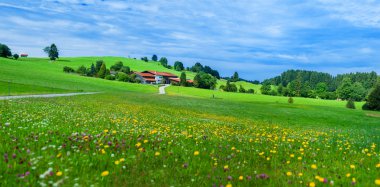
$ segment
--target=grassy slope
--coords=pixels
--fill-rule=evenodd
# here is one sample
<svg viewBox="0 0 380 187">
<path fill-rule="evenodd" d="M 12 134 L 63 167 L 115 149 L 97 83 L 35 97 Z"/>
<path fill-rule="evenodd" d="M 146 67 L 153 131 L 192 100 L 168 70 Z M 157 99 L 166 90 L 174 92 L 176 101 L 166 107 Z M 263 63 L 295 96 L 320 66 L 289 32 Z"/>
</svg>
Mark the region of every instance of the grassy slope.
<svg viewBox="0 0 380 187">
<path fill-rule="evenodd" d="M 23 84 L 33 86 L 37 86 L 53 88 L 58 92 L 64 92 L 64 90 L 77 90 L 94 91 L 91 87 L 83 86 L 83 84 L 88 84 L 88 80 L 84 80 L 87 78 L 74 78 L 71 76 L 63 75 L 62 68 L 65 66 L 73 67 L 75 69 L 82 65 L 89 67 L 93 63 L 100 59 L 104 60 L 108 68 L 110 67 L 118 61 L 122 61 L 124 65 L 129 66 L 134 71 L 154 70 L 159 71 L 169 72 L 180 76 L 181 72 L 176 71 L 163 67 L 157 62 L 146 62 L 138 60 L 120 57 L 63 57 L 55 62 L 49 62 L 49 60 L 45 58 L 21 58 L 17 61 L 1 58 L 0 61 L 4 67 L 4 71 L 0 76 L 0 80 L 5 81 L 11 81 L 15 83 Z M 260 93 L 260 85 L 256 85 L 241 81 L 235 84 L 240 85 L 247 89 L 251 88 L 255 89 L 256 93 Z M 186 71 L 187 79 L 193 79 L 196 73 Z M 45 93 L 43 90 L 36 87 L 33 93 Z M 227 82 L 224 80 L 218 80 L 218 87 Z M 110 88 L 106 87 L 100 88 L 103 90 L 114 90 L 114 88 Z M 29 71 L 22 71 L 18 72 L 19 69 L 26 69 Z M 35 79 L 28 79 L 33 76 L 39 76 Z M 56 80 L 61 82 L 64 84 L 56 84 Z M 16 85 L 13 87 L 19 87 L 23 85 Z M 20 93 L 15 90 L 14 94 Z M 25 89 L 31 90 L 27 86 Z M 60 78 L 52 78 L 57 76 Z M 70 87 L 64 86 L 66 85 L 70 85 Z M 65 82 L 62 80 L 68 80 Z M 95 80 L 101 82 L 100 80 Z"/>
<path fill-rule="evenodd" d="M 0 61 L 1 68 L 0 81 L 10 81 L 14 83 L 26 85 L 25 89 L 29 89 L 31 85 L 39 87 L 45 87 L 66 90 L 98 91 L 111 91 L 118 92 L 127 91 L 146 92 L 153 93 L 157 91 L 157 88 L 149 85 L 139 85 L 115 81 L 111 81 L 100 79 L 80 76 L 72 74 L 67 74 L 62 71 L 63 67 L 67 65 L 73 67 L 82 65 L 91 64 L 92 61 L 87 61 L 86 59 L 78 58 L 78 61 L 71 61 L 67 59 L 62 59 L 56 62 L 50 62 L 46 59 L 36 58 L 21 59 L 17 61 L 1 58 Z M 4 85 L 0 85 L 1 90 L 5 90 Z"/>
</svg>

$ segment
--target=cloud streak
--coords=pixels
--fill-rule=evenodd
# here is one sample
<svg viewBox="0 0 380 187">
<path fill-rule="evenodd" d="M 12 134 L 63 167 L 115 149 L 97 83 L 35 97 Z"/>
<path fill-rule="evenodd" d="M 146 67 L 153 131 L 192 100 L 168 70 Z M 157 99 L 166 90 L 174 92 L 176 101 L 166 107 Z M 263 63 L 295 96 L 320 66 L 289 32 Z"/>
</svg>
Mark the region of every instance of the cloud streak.
<svg viewBox="0 0 380 187">
<path fill-rule="evenodd" d="M 297 69 L 322 70 L 334 74 L 349 71 L 374 70 L 380 73 L 380 54 L 378 50 L 380 46 L 380 2 L 371 0 L 343 2 L 335 0 L 321 0 L 310 2 L 289 0 L 285 1 L 270 0 L 264 1 L 233 1 L 221 0 L 215 1 L 207 0 L 196 3 L 182 0 L 176 1 L 145 0 L 139 1 L 104 0 L 47 0 L 35 1 L 19 0 L 21 1 L 0 3 L 0 15 L 4 20 L 0 25 L 0 42 L 8 44 L 15 52 L 26 52 L 33 56 L 45 56 L 41 48 L 55 41 L 64 56 L 85 56 L 110 55 L 138 57 L 156 55 L 168 57 L 170 62 L 181 60 L 189 66 L 198 61 L 219 70 L 223 76 L 230 76 L 235 71 L 240 71 L 244 78 L 261 80 L 275 75 L 290 68 Z"/>
</svg>

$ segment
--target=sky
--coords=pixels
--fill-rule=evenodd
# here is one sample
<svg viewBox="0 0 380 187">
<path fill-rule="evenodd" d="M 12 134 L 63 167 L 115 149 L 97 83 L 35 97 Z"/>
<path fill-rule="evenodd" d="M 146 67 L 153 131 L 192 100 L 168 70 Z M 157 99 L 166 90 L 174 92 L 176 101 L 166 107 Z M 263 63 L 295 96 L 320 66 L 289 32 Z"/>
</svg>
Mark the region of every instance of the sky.
<svg viewBox="0 0 380 187">
<path fill-rule="evenodd" d="M 170 64 L 177 60 L 183 62 L 185 66 L 192 66 L 196 61 L 220 71 L 222 76 L 231 76 L 235 70 L 241 77 L 250 80 L 263 80 L 277 75 L 289 69 L 300 69 L 327 72 L 334 75 L 342 73 L 375 71 L 380 74 L 380 0 L 315 0 L 311 1 L 301 0 L 172 0 L 165 1 L 157 0 L 29 0 L 0 0 L 0 42 L 9 46 L 13 53 L 27 53 L 31 56 L 39 57 L 46 56 L 42 49 L 52 43 L 56 44 L 62 56 L 119 56 L 139 58 L 145 56 L 150 57 L 154 54 L 168 58 Z"/>
</svg>

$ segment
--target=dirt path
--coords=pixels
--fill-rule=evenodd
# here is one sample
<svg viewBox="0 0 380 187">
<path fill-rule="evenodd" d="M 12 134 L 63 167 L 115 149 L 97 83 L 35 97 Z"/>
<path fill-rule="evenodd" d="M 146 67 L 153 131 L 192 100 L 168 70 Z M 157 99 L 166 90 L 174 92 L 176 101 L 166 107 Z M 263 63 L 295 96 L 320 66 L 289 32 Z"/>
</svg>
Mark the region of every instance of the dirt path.
<svg viewBox="0 0 380 187">
<path fill-rule="evenodd" d="M 81 95 L 85 95 L 96 94 L 100 92 L 82 92 L 80 93 L 76 93 L 58 94 L 50 94 L 32 95 L 28 95 L 10 96 L 0 96 L 0 100 L 18 99 L 25 98 L 44 98 L 59 97 L 70 96 Z"/>
<path fill-rule="evenodd" d="M 170 86 L 170 84 L 166 84 L 165 86 L 159 87 L 159 94 L 166 94 L 165 89 L 166 88 Z"/>
</svg>

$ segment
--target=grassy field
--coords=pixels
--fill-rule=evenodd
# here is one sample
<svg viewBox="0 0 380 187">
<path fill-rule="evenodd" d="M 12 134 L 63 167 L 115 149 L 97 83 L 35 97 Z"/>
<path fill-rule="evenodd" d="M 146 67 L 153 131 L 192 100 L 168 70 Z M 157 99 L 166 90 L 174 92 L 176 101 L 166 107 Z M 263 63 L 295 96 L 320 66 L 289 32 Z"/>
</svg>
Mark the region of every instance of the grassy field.
<svg viewBox="0 0 380 187">
<path fill-rule="evenodd" d="M 53 88 L 62 92 L 71 91 L 101 91 L 101 94 L 53 98 L 18 99 L 10 101 L 0 101 L 0 152 L 2 156 L 0 160 L 0 176 L 1 186 L 197 186 L 323 186 L 329 185 L 344 186 L 374 186 L 380 178 L 380 112 L 345 109 L 345 102 L 303 98 L 294 98 L 294 104 L 288 104 L 286 97 L 269 96 L 258 94 L 243 94 L 172 86 L 167 89 L 168 95 L 157 95 L 157 88 L 149 85 L 133 84 L 78 76 L 61 72 L 63 66 L 79 66 L 86 62 L 91 64 L 95 57 L 87 58 L 65 58 L 53 63 L 39 59 L 25 59 L 21 61 L 1 60 L 0 81 L 12 80 L 16 85 L 19 94 L 32 92 L 49 93 Z M 121 58 L 111 57 L 104 57 L 108 67 Z M 136 64 L 136 70 L 153 69 L 156 64 L 147 64 L 140 68 Z M 127 66 L 134 61 L 122 60 Z M 0 84 L 1 91 L 6 85 L 6 81 Z M 250 86 L 258 89 L 259 85 L 245 85 Z M 363 103 L 356 103 L 358 109 Z"/>
<path fill-rule="evenodd" d="M 305 105 L 286 106 L 285 104 L 270 105 L 213 99 L 195 98 L 126 92 L 121 93 L 42 99 L 27 99 L 2 102 L 0 110 L 1 135 L 0 149 L 4 156 L 0 169 L 0 178 L 3 186 L 31 186 L 42 185 L 73 186 L 77 185 L 86 186 L 208 186 L 216 185 L 249 186 L 283 186 L 291 184 L 296 186 L 321 185 L 333 183 L 338 186 L 348 186 L 355 182 L 360 186 L 371 186 L 379 176 L 379 145 L 380 137 L 379 116 L 375 117 L 366 116 L 363 112 L 336 107 L 308 106 L 308 110 L 304 110 Z"/>
</svg>

